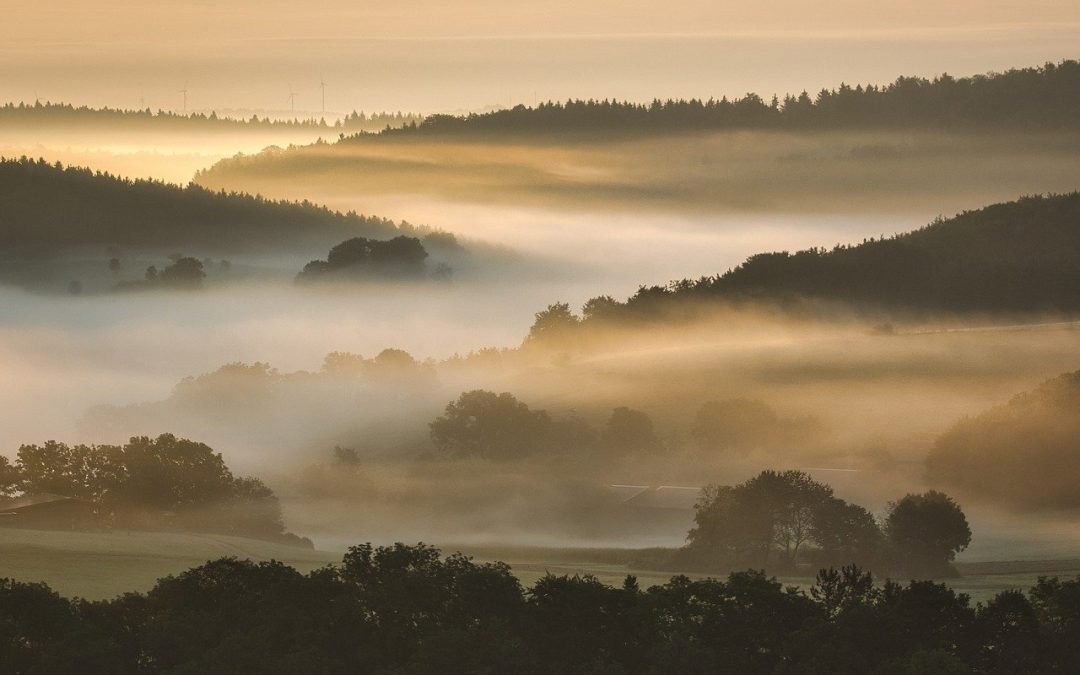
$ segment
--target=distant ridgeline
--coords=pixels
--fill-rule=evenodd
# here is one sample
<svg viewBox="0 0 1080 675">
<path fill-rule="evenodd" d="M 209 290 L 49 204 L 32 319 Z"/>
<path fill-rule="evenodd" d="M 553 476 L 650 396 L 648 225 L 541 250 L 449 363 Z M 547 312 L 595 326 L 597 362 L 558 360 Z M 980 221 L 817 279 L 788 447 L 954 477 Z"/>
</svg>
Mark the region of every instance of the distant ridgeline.
<svg viewBox="0 0 1080 675">
<path fill-rule="evenodd" d="M 18 160 L 0 159 L 0 250 L 24 254 L 50 254 L 83 247 L 199 247 L 200 253 L 229 252 L 288 247 L 299 242 L 331 242 L 359 235 L 387 238 L 417 229 L 405 223 L 396 224 L 386 219 L 336 212 L 309 202 L 274 201 L 248 194 L 211 191 L 194 184 L 183 187 L 158 181 L 124 179 L 104 173 L 23 158 Z"/>
<path fill-rule="evenodd" d="M 115 108 L 94 108 L 61 103 L 9 103 L 0 106 L 0 127 L 52 124 L 59 125 L 122 125 L 126 130 L 134 127 L 183 130 L 210 129 L 240 131 L 247 129 L 322 129 L 341 132 L 376 131 L 423 122 L 423 115 L 398 112 L 367 113 L 354 111 L 331 123 L 324 119 L 306 118 L 280 119 L 255 115 L 245 119 L 196 112 L 185 114 L 160 110 L 154 112 L 149 109 L 135 110 Z"/>
<path fill-rule="evenodd" d="M 574 326 L 669 318 L 683 311 L 693 314 L 702 304 L 758 302 L 794 306 L 803 301 L 828 301 L 868 310 L 882 309 L 915 312 L 1075 312 L 1080 310 L 1080 192 L 1063 195 L 1026 197 L 936 221 L 916 231 L 887 238 L 866 240 L 858 245 L 756 254 L 724 274 L 642 288 L 624 303 L 603 295 L 587 302 L 580 319 L 559 303 L 538 314 L 529 340 L 574 331 Z"/>
<path fill-rule="evenodd" d="M 467 116 L 433 115 L 420 122 L 384 132 L 392 135 L 405 134 L 534 133 L 588 131 L 655 131 L 659 132 L 738 129 L 845 129 L 905 127 L 918 128 L 1080 128 L 1080 61 L 1067 60 L 1057 64 L 961 78 L 942 75 L 934 79 L 902 76 L 890 85 L 843 85 L 812 96 L 806 92 L 767 101 L 753 92 L 741 98 L 657 100 L 647 104 L 606 100 L 570 100 L 564 103 L 551 102 Z"/>
</svg>

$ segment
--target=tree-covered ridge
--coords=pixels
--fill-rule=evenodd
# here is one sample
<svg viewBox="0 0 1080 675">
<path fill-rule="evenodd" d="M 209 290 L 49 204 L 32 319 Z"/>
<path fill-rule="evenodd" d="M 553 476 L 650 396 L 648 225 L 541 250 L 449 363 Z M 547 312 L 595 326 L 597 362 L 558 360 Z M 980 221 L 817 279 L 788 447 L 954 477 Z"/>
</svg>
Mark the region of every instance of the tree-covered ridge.
<svg viewBox="0 0 1080 675">
<path fill-rule="evenodd" d="M 1080 304 L 1080 192 L 1063 195 L 1031 196 L 937 220 L 919 230 L 851 245 L 756 254 L 724 274 L 677 281 L 661 286 L 643 286 L 624 303 L 605 295 L 588 300 L 578 318 L 565 303 L 557 303 L 538 313 L 525 346 L 546 342 L 550 344 L 573 342 L 582 327 L 673 316 L 674 310 L 693 309 L 700 302 L 747 302 L 786 303 L 812 299 L 836 302 L 863 309 L 890 309 L 917 312 L 1076 312 Z"/>
<path fill-rule="evenodd" d="M 95 108 L 56 102 L 8 103 L 0 106 L 0 127 L 51 124 L 74 125 L 108 125 L 123 124 L 125 129 L 206 130 L 241 131 L 248 129 L 274 130 L 305 129 L 344 133 L 381 130 L 419 123 L 424 119 L 422 115 L 413 113 L 391 112 L 370 113 L 353 111 L 329 124 L 325 119 L 305 118 L 279 119 L 253 114 L 250 118 L 240 119 L 212 112 L 208 114 L 200 112 L 184 113 L 152 109 Z"/>
<path fill-rule="evenodd" d="M 752 92 L 740 98 L 655 100 L 648 104 L 611 100 L 572 100 L 546 103 L 466 116 L 432 115 L 420 123 L 385 132 L 391 134 L 504 133 L 532 133 L 586 131 L 658 131 L 752 129 L 835 129 L 908 127 L 933 128 L 1011 127 L 1016 128 L 1075 128 L 1080 122 L 1080 61 L 1066 59 L 1060 63 L 957 78 L 944 74 L 934 78 L 900 77 L 890 85 L 841 85 L 834 89 L 823 89 L 814 96 L 806 92 L 768 100 Z"/>
<path fill-rule="evenodd" d="M 478 563 L 458 553 L 444 558 L 437 549 L 425 545 L 376 547 L 367 544 L 349 548 L 340 564 L 304 574 L 278 561 L 258 563 L 226 557 L 162 579 L 146 594 L 130 593 L 110 601 L 67 600 L 43 585 L 0 579 L 0 661 L 8 672 L 27 674 L 106 673 L 117 675 L 152 673 L 516 673 L 528 675 L 575 673 L 660 675 L 665 673 L 770 674 L 1071 673 L 1080 670 L 1080 579 L 1041 578 L 1028 592 L 1004 591 L 983 606 L 937 582 L 879 583 L 856 566 L 822 570 L 808 592 L 786 586 L 758 571 L 735 572 L 725 580 L 678 577 L 644 590 L 632 575 L 617 589 L 589 576 L 544 576 L 526 590 L 504 563 Z"/>
<path fill-rule="evenodd" d="M 86 169 L 24 158 L 0 160 L 0 246 L 10 251 L 49 253 L 82 246 L 195 247 L 205 250 L 238 251 L 279 246 L 312 239 L 339 240 L 359 234 L 388 238 L 412 227 L 385 219 L 338 212 L 307 202 L 276 201 L 249 194 L 208 190 L 195 184 L 181 186 L 153 180 L 132 180 Z"/>
</svg>

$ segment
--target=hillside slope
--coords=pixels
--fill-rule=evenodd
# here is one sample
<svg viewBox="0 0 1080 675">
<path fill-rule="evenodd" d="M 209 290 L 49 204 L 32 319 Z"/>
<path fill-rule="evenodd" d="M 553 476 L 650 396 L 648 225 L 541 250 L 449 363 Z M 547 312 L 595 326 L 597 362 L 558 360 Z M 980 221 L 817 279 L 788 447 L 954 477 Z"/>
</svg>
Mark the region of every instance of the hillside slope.
<svg viewBox="0 0 1080 675">
<path fill-rule="evenodd" d="M 1062 195 L 1027 197 L 939 220 L 919 230 L 889 238 L 867 240 L 858 245 L 756 254 L 725 274 L 642 288 L 625 303 L 593 303 L 598 317 L 629 317 L 654 313 L 686 300 L 791 302 L 809 299 L 843 303 L 859 307 L 950 312 L 1074 312 L 1080 309 L 1080 192 Z"/>
<path fill-rule="evenodd" d="M 0 161 L 0 248 L 12 253 L 46 254 L 86 247 L 127 247 L 159 250 L 163 254 L 187 247 L 196 248 L 198 253 L 235 253 L 256 250 L 286 250 L 299 243 L 318 243 L 321 249 L 353 235 L 388 238 L 400 233 L 400 227 L 385 219 L 340 213 L 305 202 L 297 203 L 273 201 L 247 194 L 214 192 L 192 184 L 185 187 L 155 181 L 127 180 L 81 168 L 25 159 Z"/>
</svg>

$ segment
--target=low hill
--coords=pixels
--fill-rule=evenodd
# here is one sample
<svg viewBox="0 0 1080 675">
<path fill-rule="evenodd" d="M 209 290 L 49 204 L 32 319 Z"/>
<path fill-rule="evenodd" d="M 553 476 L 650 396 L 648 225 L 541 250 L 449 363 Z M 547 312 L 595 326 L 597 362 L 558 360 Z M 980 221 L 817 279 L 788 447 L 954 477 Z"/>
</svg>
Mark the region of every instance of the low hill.
<svg viewBox="0 0 1080 675">
<path fill-rule="evenodd" d="M 938 439 L 927 461 L 928 480 L 988 501 L 1027 509 L 1060 510 L 1080 508 L 1080 488 L 1075 480 L 1080 470 L 1080 371 L 1062 375 L 977 416 L 960 421 Z"/>
<path fill-rule="evenodd" d="M 586 305 L 586 321 L 641 318 L 674 308 L 684 301 L 796 303 L 805 300 L 824 300 L 866 309 L 898 310 L 917 313 L 936 312 L 966 313 L 981 312 L 1077 312 L 1080 307 L 1080 193 L 1027 197 L 935 221 L 922 229 L 888 238 L 866 240 L 859 245 L 756 254 L 725 274 L 643 288 L 624 303 L 598 297 Z"/>
<path fill-rule="evenodd" d="M 273 201 L 249 194 L 216 192 L 192 184 L 184 187 L 156 181 L 124 179 L 84 168 L 68 167 L 25 158 L 16 160 L 0 159 L 0 248 L 10 254 L 53 254 L 80 248 L 122 247 L 152 249 L 164 254 L 187 248 L 197 249 L 197 253 L 234 253 L 256 250 L 287 250 L 299 243 L 316 244 L 318 249 L 354 236 L 389 238 L 402 233 L 402 227 L 386 219 L 337 212 L 306 202 Z"/>
</svg>

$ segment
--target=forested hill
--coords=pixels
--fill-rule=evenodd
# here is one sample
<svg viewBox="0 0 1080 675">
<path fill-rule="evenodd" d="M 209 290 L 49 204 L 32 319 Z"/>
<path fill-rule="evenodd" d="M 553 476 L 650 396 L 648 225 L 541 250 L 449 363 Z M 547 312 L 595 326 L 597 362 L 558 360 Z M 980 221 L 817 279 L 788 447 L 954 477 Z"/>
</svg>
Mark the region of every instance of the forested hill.
<svg viewBox="0 0 1080 675">
<path fill-rule="evenodd" d="M 889 308 L 941 312 L 1080 312 L 1080 192 L 1065 195 L 1031 196 L 942 219 L 916 231 L 889 238 L 867 240 L 859 245 L 758 254 L 724 274 L 642 288 L 624 304 L 605 298 L 592 299 L 585 307 L 585 320 L 632 319 L 665 312 L 687 301 L 753 301 L 784 302 L 815 298 L 867 308 Z"/>
<path fill-rule="evenodd" d="M 386 219 L 339 213 L 310 203 L 278 202 L 247 194 L 214 192 L 193 184 L 183 187 L 156 181 L 124 179 L 84 169 L 25 159 L 0 161 L 0 248 L 10 253 L 52 253 L 85 246 L 170 247 L 195 247 L 201 252 L 233 253 L 257 249 L 284 248 L 302 242 L 321 242 L 320 247 L 353 236 L 388 238 L 400 233 L 403 228 Z"/>
<path fill-rule="evenodd" d="M 1068 60 L 1055 64 L 959 78 L 943 75 L 935 78 L 901 77 L 886 86 L 841 84 L 838 88 L 768 99 L 751 93 L 740 98 L 656 100 L 648 104 L 602 100 L 570 100 L 464 116 L 432 115 L 419 124 L 382 132 L 389 135 L 414 135 L 629 131 L 667 132 L 697 130 L 762 129 L 958 128 L 994 128 L 1043 129 L 1080 127 L 1080 61 Z"/>
</svg>

